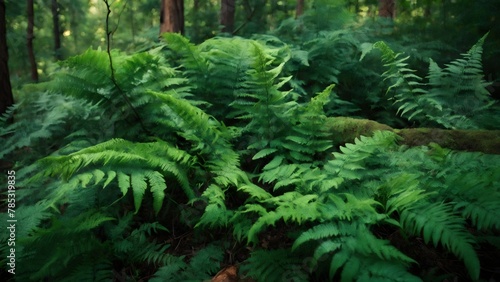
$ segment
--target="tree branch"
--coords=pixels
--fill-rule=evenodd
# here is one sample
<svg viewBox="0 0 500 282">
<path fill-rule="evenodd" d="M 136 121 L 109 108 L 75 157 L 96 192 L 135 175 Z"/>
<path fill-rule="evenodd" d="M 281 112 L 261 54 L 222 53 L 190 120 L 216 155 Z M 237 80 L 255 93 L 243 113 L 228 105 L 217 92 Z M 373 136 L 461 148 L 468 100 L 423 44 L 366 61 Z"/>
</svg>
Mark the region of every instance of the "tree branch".
<svg viewBox="0 0 500 282">
<path fill-rule="evenodd" d="M 106 6 L 107 11 L 105 24 L 106 26 L 107 53 L 108 55 L 111 74 L 111 80 L 114 85 L 126 103 L 131 109 L 138 120 L 143 130 L 148 133 L 148 131 L 145 126 L 139 114 L 132 104 L 130 100 L 118 84 L 115 77 L 115 71 L 113 66 L 113 62 L 111 52 L 111 36 L 113 32 L 109 30 L 109 19 L 111 12 L 110 5 L 108 0 L 103 0 Z"/>
</svg>

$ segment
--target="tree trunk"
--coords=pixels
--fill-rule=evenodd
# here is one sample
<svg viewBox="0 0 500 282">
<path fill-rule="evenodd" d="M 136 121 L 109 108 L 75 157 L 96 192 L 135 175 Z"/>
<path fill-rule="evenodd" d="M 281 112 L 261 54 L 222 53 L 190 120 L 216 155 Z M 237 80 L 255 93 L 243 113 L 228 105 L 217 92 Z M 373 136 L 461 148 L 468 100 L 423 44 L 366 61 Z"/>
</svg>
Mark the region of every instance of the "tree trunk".
<svg viewBox="0 0 500 282">
<path fill-rule="evenodd" d="M 303 13 L 304 11 L 304 0 L 297 0 L 296 8 L 295 17 L 296 18 L 300 17 Z"/>
<path fill-rule="evenodd" d="M 441 3 L 441 14 L 443 25 L 445 26 L 447 25 L 448 9 L 448 0 L 442 0 Z"/>
<path fill-rule="evenodd" d="M 162 3 L 160 17 L 160 33 L 171 32 L 179 33 L 184 34 L 184 4 L 183 0 L 162 0 Z"/>
<path fill-rule="evenodd" d="M 488 154 L 500 154 L 500 130 L 449 130 L 429 128 L 394 129 L 386 125 L 373 121 L 365 119 L 358 119 L 343 117 L 330 117 L 325 124 L 329 132 L 332 133 L 332 140 L 336 145 L 340 145 L 353 142 L 355 138 L 362 136 L 371 136 L 376 130 L 386 130 L 394 132 L 403 138 L 398 144 L 410 146 L 416 146 L 427 145 L 430 143 L 434 143 L 438 144 L 442 147 L 454 150 L 471 151 L 482 152 Z"/>
<path fill-rule="evenodd" d="M 430 0 L 426 0 L 424 10 L 424 18 L 430 18 L 432 14 L 431 11 L 432 13 L 432 1 Z"/>
<path fill-rule="evenodd" d="M 57 61 L 62 59 L 61 46 L 61 31 L 59 21 L 59 6 L 57 0 L 52 0 L 51 3 L 51 7 L 53 23 L 54 48 L 54 55 Z"/>
<path fill-rule="evenodd" d="M 222 28 L 222 32 L 231 33 L 233 33 L 234 29 L 235 7 L 235 0 L 221 0 L 221 6 L 220 23 L 223 27 Z"/>
<path fill-rule="evenodd" d="M 132 43 L 135 43 L 136 29 L 134 19 L 135 10 L 134 3 L 135 3 L 134 1 L 130 1 L 130 9 L 129 7 L 130 13 L 130 23 L 132 39 Z"/>
<path fill-rule="evenodd" d="M 37 66 L 34 53 L 33 46 L 34 32 L 33 34 L 34 24 L 34 5 L 33 0 L 28 0 L 27 3 L 27 16 L 28 20 L 27 35 L 27 45 L 28 55 L 31 67 L 31 77 L 34 82 L 38 82 L 38 77 Z"/>
<path fill-rule="evenodd" d="M 7 46 L 6 25 L 6 9 L 4 0 L 0 0 L 0 115 L 4 113 L 8 107 L 14 103 L 13 98 L 11 86 L 10 81 L 10 77 L 8 65 L 8 50 Z"/>
<path fill-rule="evenodd" d="M 395 18 L 395 0 L 379 0 L 379 16 L 381 17 L 388 18 L 392 19 Z"/>
</svg>

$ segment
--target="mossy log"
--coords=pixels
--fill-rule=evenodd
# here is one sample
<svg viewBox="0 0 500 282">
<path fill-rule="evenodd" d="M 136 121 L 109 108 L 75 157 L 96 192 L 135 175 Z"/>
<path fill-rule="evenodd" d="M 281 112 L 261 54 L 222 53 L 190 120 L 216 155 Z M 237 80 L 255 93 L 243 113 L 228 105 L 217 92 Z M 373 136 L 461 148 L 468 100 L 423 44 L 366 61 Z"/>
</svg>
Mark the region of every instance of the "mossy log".
<svg viewBox="0 0 500 282">
<path fill-rule="evenodd" d="M 352 142 L 357 137 L 362 135 L 367 136 L 371 136 L 375 130 L 388 130 L 394 132 L 402 137 L 400 144 L 404 145 L 413 146 L 427 145 L 430 143 L 438 143 L 441 147 L 454 150 L 471 151 L 481 152 L 489 154 L 500 154 L 500 130 L 448 130 L 432 128 L 419 128 L 395 129 L 389 126 L 371 120 L 350 118 L 346 117 L 329 117 L 326 122 L 327 130 L 332 133 L 332 138 L 336 144 L 342 144 Z"/>
</svg>

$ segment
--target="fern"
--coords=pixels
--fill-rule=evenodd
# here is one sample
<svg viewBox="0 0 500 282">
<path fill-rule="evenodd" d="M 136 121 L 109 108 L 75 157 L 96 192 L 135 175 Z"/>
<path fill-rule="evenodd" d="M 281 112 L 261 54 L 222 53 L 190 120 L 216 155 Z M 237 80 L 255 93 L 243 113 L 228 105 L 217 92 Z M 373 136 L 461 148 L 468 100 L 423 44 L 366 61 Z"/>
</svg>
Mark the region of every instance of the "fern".
<svg viewBox="0 0 500 282">
<path fill-rule="evenodd" d="M 42 172 L 44 176 L 60 175 L 67 180 L 83 167 L 101 167 L 88 172 L 77 174 L 77 183 L 84 187 L 92 180 L 95 185 L 104 181 L 103 188 L 116 178 L 118 181 L 118 185 L 124 197 L 129 189 L 133 191 L 136 213 L 140 208 L 145 190 L 149 187 L 154 197 L 154 209 L 157 214 L 162 206 L 165 195 L 164 191 L 167 186 L 163 176 L 168 175 L 174 176 L 189 198 L 194 198 L 194 193 L 189 184 L 186 170 L 192 159 L 188 154 L 172 146 L 165 142 L 159 141 L 152 143 L 134 143 L 120 139 L 115 139 L 65 156 L 49 157 L 40 162 L 48 168 Z M 160 156 L 158 152 L 164 152 Z"/>
<path fill-rule="evenodd" d="M 277 197 L 266 200 L 276 206 L 276 211 L 267 211 L 261 207 L 263 206 L 248 204 L 242 212 L 256 212 L 260 214 L 259 218 L 248 231 L 248 241 L 255 243 L 257 242 L 257 234 L 268 226 L 274 225 L 277 221 L 281 219 L 285 221 L 300 224 L 316 219 L 320 214 L 318 209 L 316 200 L 317 196 L 313 195 L 301 195 L 295 192 L 289 192 Z"/>
<path fill-rule="evenodd" d="M 215 244 L 211 244 L 200 250 L 190 259 L 189 263 L 184 262 L 184 257 L 176 257 L 170 256 L 166 265 L 158 269 L 154 276 L 150 281 L 202 281 L 210 279 L 219 269 L 219 265 L 222 261 L 223 257 L 223 253 L 221 248 Z"/>
<path fill-rule="evenodd" d="M 476 280 L 479 278 L 479 260 L 473 246 L 475 242 L 471 234 L 467 232 L 463 219 L 453 214 L 452 209 L 450 205 L 437 203 L 432 205 L 425 205 L 425 207 L 404 210 L 401 214 L 401 223 L 405 229 L 414 234 L 422 234 L 426 244 L 432 240 L 434 245 L 441 244 L 460 258 L 464 260 L 467 269 L 471 277 Z"/>
<path fill-rule="evenodd" d="M 88 232 L 104 223 L 114 219 L 101 213 L 93 211 L 90 211 L 70 220 L 57 221 L 53 221 L 51 226 L 47 228 L 37 228 L 32 232 L 30 237 L 23 237 L 18 239 L 22 242 L 22 247 L 18 249 L 20 255 L 19 260 L 19 264 L 24 270 L 20 275 L 26 279 L 38 279 L 49 276 L 57 276 L 69 269 L 71 269 L 70 265 L 77 264 L 81 264 L 86 261 L 88 262 L 88 254 L 99 255 L 105 255 L 105 248 L 103 248 L 103 244 Z M 42 259 L 42 257 L 47 258 L 47 256 L 51 259 Z M 58 244 L 52 244 L 58 241 Z"/>
<path fill-rule="evenodd" d="M 482 46 L 487 35 L 485 35 L 466 53 L 461 58 L 446 64 L 446 68 L 442 69 L 431 59 L 429 65 L 428 83 L 422 82 L 422 78 L 415 74 L 415 70 L 410 69 L 406 62 L 409 57 L 401 58 L 402 53 L 396 53 L 383 42 L 373 43 L 373 48 L 379 49 L 382 53 L 382 60 L 388 69 L 381 75 L 387 79 L 391 80 L 392 85 L 387 89 L 387 93 L 391 93 L 394 103 L 399 106 L 397 113 L 403 116 L 408 115 L 408 120 L 414 119 L 424 124 L 434 122 L 448 128 L 478 128 L 477 118 L 484 114 L 494 103 L 486 89 L 490 84 L 483 79 L 481 56 L 482 52 Z M 365 49 L 361 58 L 372 49 L 370 47 Z"/>
<path fill-rule="evenodd" d="M 27 87 L 22 91 L 31 92 L 28 97 L 11 109 L 12 111 L 11 115 L 15 113 L 16 122 L 0 128 L 0 136 L 5 139 L 2 147 L 0 150 L 0 158 L 12 159 L 17 155 L 22 155 L 27 153 L 27 161 L 47 155 L 66 144 L 65 138 L 70 134 L 71 130 L 79 129 L 83 131 L 92 127 L 107 132 L 107 127 L 106 121 L 100 124 L 92 117 L 100 115 L 100 111 L 96 108 L 82 100 L 78 99 L 74 99 L 57 94 L 51 94 L 39 89 L 31 89 Z M 37 116 L 37 120 L 33 120 L 32 116 Z M 95 138 L 91 138 L 87 142 L 91 142 Z"/>
<path fill-rule="evenodd" d="M 207 188 L 203 194 L 203 196 L 209 199 L 209 203 L 205 209 L 205 212 L 196 226 L 207 226 L 212 227 L 223 226 L 227 226 L 233 214 L 231 210 L 227 210 L 225 202 L 225 195 L 223 190 L 219 186 L 212 184 Z"/>
<path fill-rule="evenodd" d="M 110 239 L 113 241 L 113 249 L 115 255 L 126 258 L 132 262 L 135 261 L 141 261 L 153 265 L 163 265 L 167 263 L 169 259 L 169 255 L 165 252 L 171 245 L 156 243 L 156 240 L 150 240 L 150 238 L 160 231 L 168 231 L 166 228 L 157 222 L 151 223 L 145 223 L 141 225 L 136 229 L 132 230 L 127 230 L 132 218 L 131 214 L 124 216 L 116 226 L 109 226 Z M 126 226 L 119 226 L 123 221 Z M 124 236 L 127 232 L 131 232 L 128 236 Z"/>
<path fill-rule="evenodd" d="M 95 258 L 83 264 L 74 266 L 72 270 L 67 276 L 59 278 L 59 281 L 74 281 L 75 279 L 79 279 L 87 281 L 108 281 L 116 277 L 113 273 L 112 268 L 112 264 L 110 261 L 103 259 L 95 259 Z"/>
<path fill-rule="evenodd" d="M 340 92 L 349 86 L 342 81 L 343 70 L 354 72 L 354 59 L 360 49 L 370 50 L 373 46 L 359 46 L 358 36 L 342 30 L 314 35 L 296 46 L 290 46 L 271 36 L 256 36 L 252 39 L 235 38 L 214 38 L 196 46 L 178 34 L 165 34 L 167 44 L 156 49 L 130 55 L 115 51 L 111 53 L 116 71 L 112 79 L 105 51 L 91 50 L 63 62 L 51 81 L 26 88 L 42 94 L 26 98 L 3 118 L 14 115 L 21 121 L 3 128 L 0 134 L 8 138 L 0 156 L 14 160 L 18 154 L 23 155 L 21 166 L 18 217 L 26 223 L 18 229 L 19 266 L 26 270 L 19 280 L 76 280 L 143 279 L 146 271 L 157 269 L 153 281 L 209 280 L 221 268 L 229 244 L 227 240 L 198 249 L 199 234 L 230 234 L 250 253 L 240 269 L 243 274 L 259 281 L 324 279 L 347 281 L 420 281 L 407 270 L 419 257 L 411 258 L 386 239 L 380 230 L 389 229 L 423 238 L 428 245 L 443 247 L 464 262 L 472 279 L 479 278 L 478 243 L 497 245 L 500 170 L 497 156 L 455 152 L 436 146 L 409 148 L 397 144 L 399 138 L 394 132 L 380 131 L 335 148 L 325 125 L 330 114 L 349 113 L 360 109 L 340 109 L 347 103 L 334 92 L 332 82 L 339 82 Z M 491 105 L 480 70 L 483 38 L 466 55 L 442 68 L 431 61 L 427 84 L 409 66 L 407 60 L 383 43 L 376 43 L 389 70 L 383 75 L 392 82 L 388 93 L 393 93 L 401 115 L 428 124 L 438 124 L 448 127 L 473 126 Z M 181 210 L 181 217 L 187 216 L 196 229 L 191 242 L 196 252 L 188 256 L 175 257 L 169 243 L 178 233 L 177 217 L 185 202 L 193 205 L 188 212 Z M 280 233 L 280 249 L 267 249 L 265 235 L 276 227 Z M 443 92 L 470 97 L 472 109 L 464 108 Z M 45 138 L 53 144 L 51 148 L 40 149 Z M 459 86 L 451 85 L 447 78 L 464 81 Z M 134 273 L 125 277 L 111 277 L 118 273 Z M 41 119 L 34 122 L 29 113 L 35 113 Z M 170 228 L 173 237 L 163 241 Z"/>
<path fill-rule="evenodd" d="M 252 252 L 251 256 L 241 268 L 241 272 L 246 276 L 256 279 L 259 281 L 280 281 L 284 280 L 289 281 L 308 281 L 308 274 L 303 270 L 299 264 L 301 262 L 300 258 L 296 257 L 287 249 L 278 249 L 276 250 L 260 250 Z"/>
</svg>

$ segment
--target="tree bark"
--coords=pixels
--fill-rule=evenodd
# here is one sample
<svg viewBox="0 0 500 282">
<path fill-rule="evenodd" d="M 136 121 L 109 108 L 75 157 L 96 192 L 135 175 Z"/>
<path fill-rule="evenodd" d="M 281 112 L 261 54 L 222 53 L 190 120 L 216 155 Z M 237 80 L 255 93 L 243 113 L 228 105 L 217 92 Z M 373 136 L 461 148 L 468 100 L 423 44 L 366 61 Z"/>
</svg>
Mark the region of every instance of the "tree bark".
<svg viewBox="0 0 500 282">
<path fill-rule="evenodd" d="M 343 117 L 329 117 L 325 124 L 327 131 L 332 133 L 332 140 L 336 145 L 340 145 L 353 142 L 355 138 L 362 136 L 371 136 L 376 130 L 386 130 L 394 132 L 402 137 L 400 144 L 410 146 L 416 146 L 427 145 L 434 142 L 444 148 L 463 151 L 474 151 L 489 154 L 500 154 L 500 130 L 448 130 L 432 128 L 393 129 L 389 126 L 373 121 L 365 119 L 358 119 Z"/>
<path fill-rule="evenodd" d="M 34 5 L 33 0 L 28 0 L 27 3 L 27 16 L 28 20 L 27 33 L 27 43 L 28 57 L 30 62 L 31 70 L 31 77 L 34 82 L 37 82 L 38 80 L 37 64 L 36 63 L 35 56 L 33 48 L 33 43 L 34 35 L 33 31 L 34 27 Z"/>
<path fill-rule="evenodd" d="M 304 0 L 297 0 L 295 15 L 295 18 L 297 18 L 301 16 L 304 12 Z"/>
<path fill-rule="evenodd" d="M 235 7 L 235 0 L 221 0 L 221 6 L 220 23 L 222 26 L 222 32 L 231 33 L 233 33 L 234 29 Z"/>
<path fill-rule="evenodd" d="M 59 6 L 57 0 L 51 0 L 51 7 L 53 23 L 54 48 L 54 56 L 56 60 L 62 60 L 61 45 L 61 32 L 59 20 Z"/>
<path fill-rule="evenodd" d="M 184 4 L 183 0 L 162 0 L 162 3 L 160 17 L 160 33 L 171 32 L 179 33 L 184 34 Z"/>
<path fill-rule="evenodd" d="M 8 52 L 6 30 L 6 9 L 4 0 L 0 0 L 0 115 L 4 113 L 7 109 L 9 107 L 14 103 L 13 98 L 12 90 L 10 80 L 10 75 L 8 65 Z"/>
<path fill-rule="evenodd" d="M 395 18 L 395 0 L 379 0 L 379 16 L 381 17 L 388 18 L 392 19 Z"/>
</svg>

